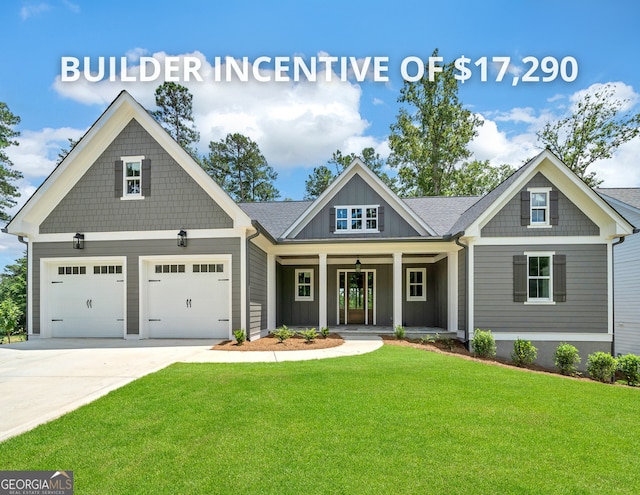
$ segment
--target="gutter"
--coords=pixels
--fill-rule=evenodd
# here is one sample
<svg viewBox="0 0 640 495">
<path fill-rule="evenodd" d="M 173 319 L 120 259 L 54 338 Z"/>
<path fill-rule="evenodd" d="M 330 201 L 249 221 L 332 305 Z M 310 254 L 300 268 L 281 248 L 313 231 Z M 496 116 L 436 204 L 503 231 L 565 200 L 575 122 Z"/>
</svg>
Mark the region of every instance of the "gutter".
<svg viewBox="0 0 640 495">
<path fill-rule="evenodd" d="M 465 233 L 464 231 L 460 231 L 455 234 L 446 234 L 443 238 L 444 241 L 453 241 L 465 251 L 465 295 L 464 299 L 465 311 L 465 343 L 468 350 L 470 346 L 469 337 L 468 319 L 469 309 L 469 288 L 467 282 L 469 275 L 469 258 L 467 250 L 468 245 L 461 243 L 460 239 Z"/>
</svg>

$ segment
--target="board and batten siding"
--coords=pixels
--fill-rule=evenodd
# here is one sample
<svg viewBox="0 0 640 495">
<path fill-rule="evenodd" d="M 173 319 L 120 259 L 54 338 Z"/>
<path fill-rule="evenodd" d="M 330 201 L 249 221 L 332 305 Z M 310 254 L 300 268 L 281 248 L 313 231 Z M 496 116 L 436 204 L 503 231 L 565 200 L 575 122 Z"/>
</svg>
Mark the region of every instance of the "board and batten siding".
<svg viewBox="0 0 640 495">
<path fill-rule="evenodd" d="M 625 355 L 629 353 L 640 355 L 640 234 L 635 234 L 625 238 L 623 243 L 613 247 L 614 274 L 614 352 Z M 635 226 L 640 226 L 640 214 L 637 210 L 616 206 L 619 212 Z"/>
<path fill-rule="evenodd" d="M 285 325 L 290 326 L 317 326 L 319 319 L 319 312 L 318 293 L 319 289 L 318 272 L 318 265 L 302 265 L 298 266 L 284 265 L 276 264 L 277 280 L 277 284 L 276 305 L 278 309 L 276 322 L 277 326 Z M 295 278 L 295 269 L 305 269 L 313 271 L 313 290 L 314 296 L 312 301 L 295 301 L 295 294 L 296 287 Z"/>
<path fill-rule="evenodd" d="M 358 175 L 354 175 L 335 195 L 329 202 L 301 231 L 295 238 L 300 239 L 332 239 L 337 241 L 354 237 L 380 238 L 393 237 L 415 237 L 420 235 L 398 213 L 389 206 L 374 189 Z M 350 205 L 356 206 L 367 205 L 379 205 L 384 208 L 384 230 L 378 233 L 358 233 L 354 234 L 334 233 L 330 232 L 331 208 L 338 206 L 348 206 Z"/>
<path fill-rule="evenodd" d="M 267 256 L 265 252 L 253 243 L 249 242 L 249 278 L 248 297 L 249 303 L 248 307 L 249 315 L 247 319 L 249 326 L 247 331 L 247 335 L 252 338 L 259 337 L 262 329 L 267 329 Z"/>
<path fill-rule="evenodd" d="M 517 246 L 475 246 L 474 251 L 474 328 L 489 329 L 496 333 L 502 332 L 515 333 L 519 332 L 608 333 L 608 309 L 607 248 L 605 244 L 584 245 L 542 245 L 533 247 Z M 540 252 L 553 252 L 566 255 L 566 302 L 558 302 L 554 304 L 527 304 L 520 302 L 513 302 L 513 256 L 535 251 Z"/>
<path fill-rule="evenodd" d="M 403 326 L 412 327 L 430 327 L 447 328 L 448 314 L 447 269 L 447 259 L 445 258 L 435 263 L 421 264 L 403 264 L 403 279 L 402 283 L 403 305 Z M 426 301 L 407 301 L 407 284 L 406 280 L 408 268 L 426 268 L 426 288 L 427 294 Z"/>
<path fill-rule="evenodd" d="M 558 190 L 558 225 L 548 228 L 531 228 L 521 225 L 521 197 L 519 192 L 483 227 L 481 233 L 482 237 L 530 237 L 553 236 L 596 236 L 600 234 L 599 227 L 560 191 Z M 528 188 L 541 187 L 547 187 L 557 189 L 542 173 L 538 173 L 520 190 L 526 192 Z"/>
<path fill-rule="evenodd" d="M 232 278 L 232 328 L 240 328 L 240 238 L 217 238 L 215 239 L 189 239 L 187 248 L 177 247 L 175 239 L 157 240 L 109 241 L 86 241 L 85 248 L 81 250 L 73 249 L 71 239 L 67 242 L 34 242 L 32 250 L 33 259 L 32 264 L 33 273 L 31 279 L 33 294 L 33 319 L 32 330 L 35 335 L 40 334 L 40 258 L 77 258 L 80 263 L 83 257 L 101 257 L 118 256 L 127 258 L 127 283 L 126 287 L 127 295 L 126 305 L 127 335 L 139 335 L 139 256 L 161 256 L 173 255 L 177 257 L 187 255 L 200 255 L 207 256 L 219 254 L 232 254 L 231 274 Z"/>
<path fill-rule="evenodd" d="M 114 140 L 40 225 L 40 233 L 145 231 L 156 230 L 178 230 L 233 228 L 233 221 L 211 197 L 194 180 L 142 127 L 137 121 L 132 120 Z M 115 162 L 125 156 L 138 156 L 139 154 L 150 160 L 151 194 L 143 199 L 125 200 L 115 196 L 114 177 Z"/>
</svg>

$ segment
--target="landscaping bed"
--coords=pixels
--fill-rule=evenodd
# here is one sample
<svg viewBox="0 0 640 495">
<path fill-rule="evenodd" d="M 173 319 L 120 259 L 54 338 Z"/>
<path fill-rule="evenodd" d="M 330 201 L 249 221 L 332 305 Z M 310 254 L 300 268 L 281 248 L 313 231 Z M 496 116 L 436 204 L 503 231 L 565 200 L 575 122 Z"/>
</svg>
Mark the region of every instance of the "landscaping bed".
<svg viewBox="0 0 640 495">
<path fill-rule="evenodd" d="M 329 334 L 326 338 L 318 337 L 312 342 L 307 342 L 302 336 L 296 335 L 287 339 L 280 343 L 275 336 L 271 335 L 256 340 L 244 342 L 242 345 L 238 345 L 235 340 L 231 341 L 225 341 L 212 347 L 212 350 L 239 351 L 283 351 L 306 350 L 323 349 L 336 347 L 341 345 L 345 342 L 339 334 Z"/>
</svg>

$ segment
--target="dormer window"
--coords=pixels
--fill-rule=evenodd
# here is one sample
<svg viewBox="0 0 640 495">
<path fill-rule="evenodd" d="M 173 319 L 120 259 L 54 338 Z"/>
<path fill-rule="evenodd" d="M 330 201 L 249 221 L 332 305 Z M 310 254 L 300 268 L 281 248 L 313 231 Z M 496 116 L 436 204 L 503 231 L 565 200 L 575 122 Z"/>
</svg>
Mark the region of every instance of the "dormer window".
<svg viewBox="0 0 640 495">
<path fill-rule="evenodd" d="M 360 205 L 356 206 L 335 206 L 335 233 L 341 233 L 368 232 L 379 232 L 379 218 L 378 205 Z"/>
</svg>

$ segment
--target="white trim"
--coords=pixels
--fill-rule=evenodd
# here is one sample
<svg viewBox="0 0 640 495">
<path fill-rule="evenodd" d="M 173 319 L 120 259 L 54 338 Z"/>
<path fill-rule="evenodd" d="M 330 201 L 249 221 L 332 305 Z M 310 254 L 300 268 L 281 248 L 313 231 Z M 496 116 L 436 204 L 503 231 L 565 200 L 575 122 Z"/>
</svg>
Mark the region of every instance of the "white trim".
<svg viewBox="0 0 640 495">
<path fill-rule="evenodd" d="M 468 304 L 467 311 L 468 311 L 467 318 L 467 333 L 469 342 L 473 339 L 474 331 L 474 281 L 474 244 L 469 243 L 465 254 L 468 256 L 468 261 L 466 264 L 468 271 L 466 274 L 467 278 L 467 300 Z"/>
<path fill-rule="evenodd" d="M 119 159 L 123 162 L 122 173 L 122 180 L 123 186 L 122 195 L 121 199 L 144 199 L 144 196 L 142 194 L 143 185 L 142 170 L 142 163 L 145 158 L 142 154 L 137 156 L 123 156 Z M 126 166 L 127 161 L 130 163 L 139 163 L 139 174 L 138 178 L 139 182 L 139 193 L 127 193 L 127 186 L 128 178 Z"/>
<path fill-rule="evenodd" d="M 66 264 L 115 263 L 122 263 L 123 267 L 122 277 L 124 278 L 123 289 L 123 296 L 124 300 L 123 311 L 123 330 L 122 338 L 126 338 L 127 324 L 127 294 L 128 290 L 127 261 L 127 256 L 89 256 L 81 257 L 46 257 L 40 258 L 40 332 L 39 336 L 43 338 L 52 338 L 51 317 L 48 304 L 49 298 L 49 288 L 51 287 L 50 272 L 50 267 L 54 265 Z"/>
<path fill-rule="evenodd" d="M 276 259 L 275 255 L 267 254 L 267 325 L 268 329 L 272 330 L 276 328 L 276 293 L 277 289 L 276 282 Z"/>
<path fill-rule="evenodd" d="M 436 232 L 413 212 L 387 185 L 382 182 L 378 176 L 369 169 L 360 159 L 356 158 L 329 186 L 302 214 L 283 234 L 283 238 L 295 237 L 332 199 L 339 190 L 352 178 L 357 174 L 392 208 L 402 216 L 404 220 L 420 234 L 424 236 L 437 236 Z"/>
<path fill-rule="evenodd" d="M 349 258 L 327 258 L 327 265 L 355 265 L 356 259 L 366 259 L 366 265 L 388 265 L 394 262 L 391 254 L 387 257 L 380 256 L 371 258 L 361 256 Z M 433 264 L 446 258 L 449 253 L 445 253 L 436 256 L 424 257 L 403 257 L 403 264 Z M 318 265 L 318 259 L 310 257 L 290 258 L 285 259 L 278 257 L 277 260 L 282 266 L 312 265 Z M 452 252 L 457 253 L 457 251 Z"/>
<path fill-rule="evenodd" d="M 546 228 L 551 227 L 550 220 L 550 193 L 552 189 L 551 187 L 531 187 L 526 189 L 528 190 L 530 196 L 529 223 L 528 228 Z M 546 205 L 543 207 L 534 207 L 533 202 L 533 194 L 545 194 L 546 200 Z M 545 222 L 533 222 L 533 210 L 545 210 Z"/>
<path fill-rule="evenodd" d="M 245 335 L 249 335 L 250 331 L 248 327 L 247 302 L 247 288 L 249 281 L 249 276 L 247 272 L 247 265 L 248 249 L 246 238 L 246 237 L 240 240 L 240 328 L 245 330 L 248 333 Z M 229 338 L 231 338 L 231 329 L 230 331 Z M 230 322 L 232 319 L 231 314 L 230 316 Z"/>
<path fill-rule="evenodd" d="M 535 333 L 537 332 L 522 332 L 518 333 L 508 332 L 492 332 L 493 337 L 497 341 L 515 340 L 519 338 L 534 341 L 546 341 L 563 342 L 567 341 L 584 342 L 612 342 L 612 334 L 598 333 L 567 333 L 545 332 Z"/>
<path fill-rule="evenodd" d="M 448 330 L 451 332 L 458 332 L 458 298 L 459 294 L 458 283 L 458 252 L 452 252 L 447 254 L 447 270 L 448 312 Z"/>
<path fill-rule="evenodd" d="M 554 276 L 553 269 L 553 258 L 555 255 L 555 251 L 542 251 L 538 252 L 534 251 L 526 251 L 523 253 L 527 258 L 527 299 L 524 304 L 543 305 L 551 305 L 555 304 L 553 297 Z M 549 258 L 549 274 L 548 278 L 549 282 L 549 298 L 531 298 L 529 294 L 529 282 L 530 278 L 529 271 L 529 258 L 532 257 L 545 257 Z M 546 277 L 539 276 L 535 279 L 546 279 Z"/>
<path fill-rule="evenodd" d="M 364 301 L 364 326 L 377 325 L 377 269 L 363 269 L 361 272 L 363 279 Z M 336 321 L 339 326 L 340 324 L 340 277 L 343 273 L 345 277 L 345 290 L 344 325 L 349 324 L 348 319 L 348 275 L 357 273 L 355 269 L 336 269 Z M 369 322 L 368 284 L 368 274 L 373 274 L 373 299 L 372 318 L 373 322 Z"/>
<path fill-rule="evenodd" d="M 425 252 L 432 253 L 439 253 L 443 256 L 448 252 L 459 251 L 460 247 L 452 242 L 425 242 L 421 239 L 417 242 L 403 242 L 399 241 L 379 242 L 349 242 L 346 238 L 344 242 L 289 242 L 275 245 L 270 249 L 270 253 L 280 256 L 306 256 L 317 257 L 318 251 L 326 252 L 328 256 L 341 255 L 352 255 L 356 253 L 361 257 L 367 256 L 380 257 L 381 253 L 401 252 L 407 256 L 424 254 Z"/>
<path fill-rule="evenodd" d="M 138 256 L 138 269 L 139 319 L 138 336 L 133 335 L 125 336 L 125 338 L 132 338 L 147 339 L 149 332 L 148 318 L 149 318 L 147 283 L 145 283 L 149 276 L 148 268 L 153 264 L 157 262 L 164 262 L 169 261 L 189 263 L 195 261 L 218 262 L 222 262 L 227 264 L 229 282 L 229 301 L 228 312 L 229 316 L 228 329 L 228 338 L 232 339 L 233 317 L 233 256 L 230 254 L 202 255 L 193 254 L 195 255 L 160 255 Z"/>
<path fill-rule="evenodd" d="M 407 267 L 405 273 L 405 298 L 407 302 L 420 302 L 427 301 L 427 273 L 426 268 L 422 267 Z M 422 273 L 422 280 L 421 284 L 422 290 L 422 296 L 410 296 L 410 289 L 411 285 L 419 285 L 416 283 L 411 284 L 410 279 L 410 272 L 418 272 Z"/>
<path fill-rule="evenodd" d="M 33 291 L 34 278 L 33 280 L 33 244 L 30 239 L 27 245 L 27 278 L 28 282 L 27 287 L 27 302 L 28 300 L 27 320 L 28 336 L 39 335 L 40 334 L 33 334 L 33 310 L 34 306 Z"/>
<path fill-rule="evenodd" d="M 379 212 L 380 204 L 370 205 L 338 205 L 334 206 L 335 214 L 334 234 L 372 233 L 379 233 Z M 366 212 L 367 209 L 376 209 L 376 215 L 375 219 L 376 223 L 376 229 L 370 229 L 366 228 L 367 217 Z M 362 215 L 359 220 L 360 220 L 362 228 L 358 229 L 352 228 L 352 223 L 355 220 L 352 216 L 354 209 L 360 209 Z M 338 210 L 347 210 L 347 217 L 343 219 L 338 217 Z M 343 221 L 347 222 L 347 229 L 338 229 L 338 221 Z"/>
<path fill-rule="evenodd" d="M 314 274 L 315 270 L 312 268 L 299 268 L 294 271 L 294 301 L 310 302 L 314 301 Z M 300 285 L 310 285 L 310 296 L 299 296 L 299 289 Z M 299 284 L 299 274 L 304 274 L 309 273 L 310 280 L 309 284 Z"/>
<path fill-rule="evenodd" d="M 327 291 L 327 253 L 321 253 L 318 255 L 319 277 L 319 292 L 318 296 L 319 314 L 319 318 L 318 325 L 320 329 L 327 326 L 327 300 L 328 296 Z M 312 293 L 313 291 L 313 280 L 312 282 Z"/>
<path fill-rule="evenodd" d="M 608 333 L 613 336 L 614 330 L 614 282 L 613 249 L 613 242 L 607 242 L 607 265 L 608 271 L 607 276 L 608 288 L 607 292 L 608 306 Z"/>
<path fill-rule="evenodd" d="M 474 243 L 476 245 L 484 245 L 489 246 L 493 245 L 500 246 L 504 246 L 511 245 L 515 246 L 560 245 L 587 245 L 604 244 L 610 241 L 609 237 L 599 236 L 587 236 L 583 237 L 569 236 L 543 236 L 541 237 L 489 237 L 477 238 Z"/>
<path fill-rule="evenodd" d="M 145 196 L 139 195 L 130 195 L 128 196 L 124 196 L 120 197 L 120 200 L 128 201 L 143 200 L 145 199 Z"/>
<path fill-rule="evenodd" d="M 85 240 L 98 241 L 115 241 L 144 240 L 177 239 L 178 229 L 170 230 L 128 231 L 102 232 L 83 232 L 85 236 Z M 226 229 L 198 229 L 188 230 L 188 239 L 194 239 L 217 238 L 243 238 L 245 229 L 228 228 Z M 70 242 L 77 231 L 72 232 L 48 234 L 40 234 L 29 237 L 35 242 Z"/>
<path fill-rule="evenodd" d="M 393 311 L 393 327 L 402 325 L 403 321 L 402 306 L 403 306 L 402 289 L 402 276 L 403 256 L 402 252 L 394 252 L 393 255 Z"/>
</svg>

